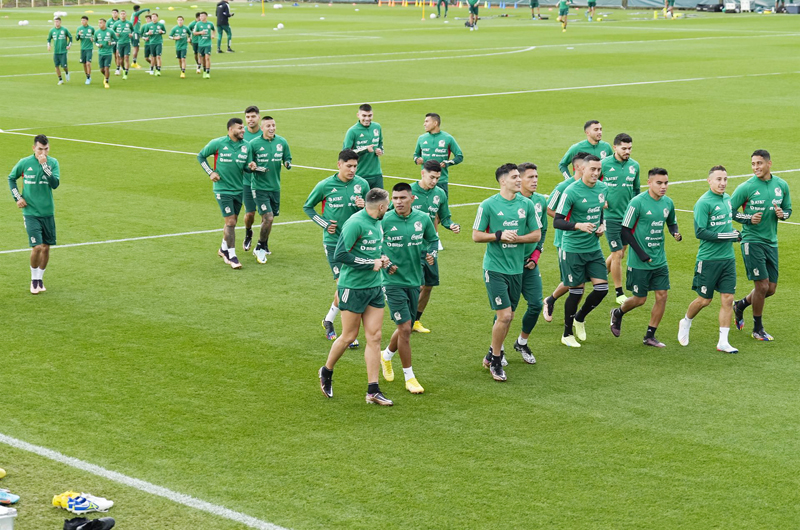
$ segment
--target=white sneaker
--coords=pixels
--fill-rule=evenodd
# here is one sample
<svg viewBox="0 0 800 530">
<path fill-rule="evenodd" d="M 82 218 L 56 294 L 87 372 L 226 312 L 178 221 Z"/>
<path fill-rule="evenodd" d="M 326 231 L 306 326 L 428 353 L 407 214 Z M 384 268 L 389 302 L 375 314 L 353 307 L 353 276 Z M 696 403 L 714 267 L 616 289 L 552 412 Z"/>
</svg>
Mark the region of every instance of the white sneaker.
<svg viewBox="0 0 800 530">
<path fill-rule="evenodd" d="M 59 80 L 57 84 L 59 85 L 63 85 L 64 83 L 64 81 L 63 80 Z"/>
<path fill-rule="evenodd" d="M 154 72 L 153 70 L 149 70 L 148 74 L 152 76 L 153 74 L 154 76 Z"/>
<path fill-rule="evenodd" d="M 680 320 L 679 326 L 678 339 L 679 343 L 683 346 L 687 346 L 689 343 L 689 339 L 690 325 L 686 323 L 686 318 Z"/>
<path fill-rule="evenodd" d="M 66 81 L 70 81 L 70 74 L 68 73 L 65 74 L 66 80 Z"/>
<path fill-rule="evenodd" d="M 563 335 L 561 338 L 561 342 L 565 345 L 571 347 L 581 347 L 581 344 L 577 341 L 573 335 L 571 335 L 564 337 Z"/>
<path fill-rule="evenodd" d="M 97 506 L 97 511 L 102 512 L 107 512 L 114 505 L 113 501 L 100 497 L 94 496 L 90 494 L 85 493 L 81 493 L 81 496 Z"/>
<path fill-rule="evenodd" d="M 716 347 L 718 351 L 725 353 L 734 354 L 738 353 L 738 349 L 732 346 L 728 343 L 720 344 L 719 342 Z"/>
<path fill-rule="evenodd" d="M 85 84 L 87 85 L 91 84 L 91 80 L 90 79 L 86 79 Z"/>
<path fill-rule="evenodd" d="M 581 341 L 585 341 L 586 337 L 585 322 L 580 322 L 575 320 L 573 324 L 576 338 Z"/>
<path fill-rule="evenodd" d="M 261 248 L 258 248 L 253 251 L 253 255 L 254 255 L 258 263 L 263 264 L 267 263 L 267 255 L 265 250 Z"/>
<path fill-rule="evenodd" d="M 115 70 L 115 74 L 113 75 L 118 76 L 120 75 L 120 70 Z"/>
</svg>

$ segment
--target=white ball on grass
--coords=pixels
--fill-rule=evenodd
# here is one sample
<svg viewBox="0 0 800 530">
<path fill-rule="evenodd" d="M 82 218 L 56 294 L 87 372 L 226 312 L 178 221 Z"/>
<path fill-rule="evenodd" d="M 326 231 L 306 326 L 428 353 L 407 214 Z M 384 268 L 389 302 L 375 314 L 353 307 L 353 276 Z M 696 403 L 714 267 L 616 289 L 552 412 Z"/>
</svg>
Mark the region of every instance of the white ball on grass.
<svg viewBox="0 0 800 530">
<path fill-rule="evenodd" d="M 284 28 L 284 24 L 280 23 L 277 24 L 277 29 L 279 29 L 279 30 Z"/>
<path fill-rule="evenodd" d="M 431 19 L 433 19 L 437 18 L 437 15 L 435 13 L 431 13 L 430 16 Z"/>
</svg>

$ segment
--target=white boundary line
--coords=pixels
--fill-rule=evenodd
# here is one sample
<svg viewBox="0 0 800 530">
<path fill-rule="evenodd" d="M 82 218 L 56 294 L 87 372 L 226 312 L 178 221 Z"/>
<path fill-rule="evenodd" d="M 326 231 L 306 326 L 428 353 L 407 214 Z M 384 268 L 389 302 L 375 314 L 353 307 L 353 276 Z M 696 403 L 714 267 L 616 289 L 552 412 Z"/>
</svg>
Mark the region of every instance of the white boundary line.
<svg viewBox="0 0 800 530">
<path fill-rule="evenodd" d="M 152 495 L 160 496 L 176 503 L 192 508 L 260 530 L 287 530 L 285 528 L 224 507 L 207 502 L 185 494 L 113 471 L 104 468 L 79 459 L 67 456 L 59 452 L 40 446 L 35 445 L 0 433 L 0 442 L 7 445 L 57 462 Z"/>
</svg>

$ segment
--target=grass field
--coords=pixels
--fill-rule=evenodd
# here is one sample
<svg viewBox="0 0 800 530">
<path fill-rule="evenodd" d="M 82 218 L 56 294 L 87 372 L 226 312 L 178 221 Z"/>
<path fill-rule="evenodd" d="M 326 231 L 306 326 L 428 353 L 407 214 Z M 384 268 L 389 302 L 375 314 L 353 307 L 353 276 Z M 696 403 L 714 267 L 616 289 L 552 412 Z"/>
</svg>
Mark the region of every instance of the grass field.
<svg viewBox="0 0 800 530">
<path fill-rule="evenodd" d="M 29 153 L 33 134 L 48 134 L 63 176 L 55 195 L 59 239 L 45 277 L 48 293 L 32 297 L 22 216 L 10 199 L 0 211 L 0 305 L 4 332 L 0 371 L 0 465 L 10 473 L 0 484 L 21 495 L 18 529 L 58 528 L 67 513 L 49 506 L 53 495 L 72 488 L 116 500 L 111 513 L 123 529 L 241 529 L 225 509 L 250 516 L 249 527 L 331 528 L 794 528 L 800 523 L 796 315 L 800 225 L 779 226 L 783 269 L 778 294 L 768 300 L 764 321 L 776 342 L 759 344 L 743 332 L 730 332 L 739 356 L 715 352 L 718 300 L 695 320 L 690 347 L 677 345 L 677 325 L 694 293 L 689 290 L 696 249 L 689 210 L 707 187 L 703 179 L 713 164 L 728 166 L 731 192 L 750 173 L 750 152 L 766 147 L 791 187 L 798 182 L 800 155 L 796 147 L 798 59 L 797 24 L 792 16 L 705 15 L 673 21 L 652 20 L 652 10 L 610 11 L 607 21 L 589 24 L 577 9 L 566 34 L 555 21 L 530 22 L 524 8 L 482 22 L 477 33 L 462 27 L 466 9 L 450 9 L 450 23 L 426 19 L 414 8 L 309 4 L 276 10 L 233 3 L 234 54 L 214 55 L 210 81 L 192 73 L 179 80 L 171 42 L 164 45 L 165 76 L 154 79 L 141 70 L 103 90 L 99 74 L 85 87 L 75 48 L 70 54 L 71 82 L 58 87 L 44 43 L 52 10 L 1 10 L 0 17 L 0 150 L 6 171 Z M 667 242 L 673 291 L 658 335 L 669 347 L 659 352 L 640 346 L 652 303 L 626 316 L 621 339 L 607 331 L 611 297 L 587 319 L 588 341 L 576 352 L 560 345 L 562 302 L 553 323 L 538 322 L 531 343 L 539 363 L 532 367 L 510 354 L 509 383 L 496 385 L 481 367 L 492 319 L 481 276 L 483 248 L 471 242 L 469 231 L 478 202 L 495 192 L 494 169 L 504 162 L 535 161 L 540 167 L 540 191 L 547 193 L 561 180 L 556 164 L 590 118 L 602 120 L 608 142 L 619 132 L 630 133 L 641 168 L 667 167 L 684 242 Z M 362 350 L 347 353 L 337 367 L 333 401 L 320 395 L 316 373 L 330 348 L 319 326 L 335 289 L 320 246 L 321 231 L 305 217 L 300 206 L 315 183 L 332 173 L 344 134 L 362 102 L 371 102 L 385 135 L 384 174 L 411 180 L 419 175 L 410 158 L 426 112 L 438 112 L 465 152 L 465 162 L 449 171 L 454 220 L 466 228 L 460 236 L 443 230 L 442 279 L 423 318 L 432 334 L 413 336 L 414 367 L 426 394 L 412 397 L 398 380 L 381 386 L 397 406 L 387 409 L 365 406 Z M 208 181 L 194 157 L 210 138 L 225 135 L 225 121 L 253 103 L 277 119 L 278 133 L 289 139 L 296 167 L 283 174 L 282 212 L 269 243 L 273 254 L 263 267 L 242 251 L 244 269 L 234 272 L 216 256 L 223 226 Z M 20 439 L 213 504 L 220 517 L 12 446 Z M 551 231 L 541 263 L 546 293 L 558 283 Z M 184 3 L 160 6 L 170 28 L 176 14 L 194 14 Z M 69 8 L 65 25 L 74 31 L 85 8 Z M 739 296 L 750 290 L 739 258 Z M 506 344 L 509 351 L 520 325 L 516 319 Z M 95 6 L 91 24 L 110 8 Z"/>
</svg>

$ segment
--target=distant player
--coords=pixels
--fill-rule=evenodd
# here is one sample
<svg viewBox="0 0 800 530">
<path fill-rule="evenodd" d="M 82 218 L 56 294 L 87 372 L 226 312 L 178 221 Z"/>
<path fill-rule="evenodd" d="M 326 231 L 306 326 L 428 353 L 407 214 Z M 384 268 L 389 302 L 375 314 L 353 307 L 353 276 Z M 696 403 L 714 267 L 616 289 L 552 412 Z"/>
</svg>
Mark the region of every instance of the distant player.
<svg viewBox="0 0 800 530">
<path fill-rule="evenodd" d="M 31 280 L 30 293 L 35 294 L 46 291 L 43 282 L 43 275 L 49 260 L 49 250 L 51 245 L 56 245 L 56 227 L 54 217 L 54 206 L 52 190 L 60 185 L 60 174 L 58 160 L 48 155 L 50 147 L 48 137 L 38 134 L 34 139 L 32 155 L 20 160 L 11 171 L 8 178 L 12 196 L 18 207 L 22 209 L 25 228 L 28 234 L 29 244 L 32 249 L 30 261 L 31 271 Z M 17 180 L 23 176 L 23 189 L 21 194 L 17 186 Z"/>
<path fill-rule="evenodd" d="M 531 16 L 532 20 L 542 20 L 540 9 L 539 0 L 530 0 Z"/>
<path fill-rule="evenodd" d="M 487 244 L 483 262 L 483 276 L 491 307 L 497 314 L 492 330 L 491 348 L 483 360 L 484 367 L 489 369 L 494 380 L 502 382 L 508 380 L 502 365 L 503 342 L 507 335 L 519 300 L 523 277 L 525 245 L 537 243 L 541 236 L 541 226 L 533 202 L 519 194 L 521 187 L 520 172 L 515 164 L 504 164 L 496 170 L 495 175 L 500 187 L 500 192 L 484 200 L 478 208 L 472 234 L 473 241 Z"/>
<path fill-rule="evenodd" d="M 387 266 L 388 260 L 381 255 L 383 235 L 381 221 L 389 206 L 388 194 L 384 189 L 375 188 L 366 193 L 365 208 L 356 213 L 345 222 L 335 252 L 335 258 L 342 266 L 338 289 L 342 313 L 342 334 L 332 344 L 326 363 L 319 371 L 320 386 L 324 396 L 333 398 L 332 381 L 334 367 L 348 346 L 356 340 L 362 321 L 367 344 L 364 355 L 368 378 L 366 403 L 392 407 L 393 402 L 384 396 L 379 387 L 381 330 L 383 321 L 385 301 L 381 286 L 382 276 L 380 271 Z"/>
<path fill-rule="evenodd" d="M 669 274 L 664 245 L 664 229 L 665 225 L 676 241 L 681 241 L 682 237 L 678 229 L 673 201 L 666 195 L 668 184 L 668 174 L 664 168 L 652 168 L 648 174 L 648 190 L 636 196 L 629 204 L 622 223 L 621 236 L 631 247 L 632 252 L 628 256 L 627 288 L 632 292 L 632 296 L 624 301 L 620 308 L 616 308 L 611 311 L 611 332 L 615 337 L 620 337 L 622 320 L 624 314 L 644 304 L 650 291 L 655 291 L 655 301 L 646 333 L 643 340 L 643 345 L 662 348 L 666 346 L 654 336 L 663 317 L 670 287 Z"/>
<path fill-rule="evenodd" d="M 468 9 L 469 15 L 467 25 L 470 29 L 470 31 L 478 30 L 479 10 L 480 0 L 467 0 L 468 4 Z"/>
<path fill-rule="evenodd" d="M 685 316 L 679 323 L 678 341 L 683 347 L 688 345 L 692 321 L 702 309 L 710 305 L 715 290 L 720 293 L 721 306 L 719 316 L 719 337 L 716 350 L 726 353 L 738 353 L 738 350 L 729 344 L 729 331 L 736 284 L 736 263 L 732 243 L 739 240 L 741 234 L 732 228 L 733 211 L 731 207 L 731 198 L 725 191 L 728 179 L 727 171 L 722 165 L 711 167 L 708 177 L 710 190 L 700 197 L 694 207 L 694 217 L 695 237 L 700 240 L 692 287 L 698 295 L 696 299 L 690 303 Z"/>
<path fill-rule="evenodd" d="M 602 126 L 598 120 L 588 120 L 584 126 L 584 131 L 586 135 L 586 139 L 571 146 L 567 151 L 559 164 L 559 172 L 568 180 L 571 176 L 569 169 L 569 164 L 572 160 L 575 154 L 582 151 L 595 156 L 602 160 L 613 153 L 611 145 L 602 140 Z"/>
<path fill-rule="evenodd" d="M 428 265 L 433 265 L 438 247 L 438 236 L 430 217 L 424 212 L 413 208 L 414 197 L 411 186 L 405 182 L 400 182 L 393 187 L 392 194 L 393 209 L 384 216 L 382 223 L 384 238 L 383 253 L 389 260 L 388 266 L 383 272 L 383 289 L 392 319 L 397 326 L 386 349 L 381 353 L 381 365 L 385 381 L 394 381 L 392 357 L 399 352 L 403 369 L 406 389 L 413 394 L 420 394 L 425 391 L 416 378 L 412 367 L 410 338 L 412 331 L 412 323 L 415 317 L 422 280 L 422 270 L 419 264 L 421 255 Z"/>
<path fill-rule="evenodd" d="M 204 11 L 200 13 L 200 21 L 196 23 L 192 34 L 198 36 L 198 54 L 201 60 L 203 71 L 203 78 L 207 79 L 210 78 L 211 58 L 211 44 L 213 40 L 215 29 L 214 25 L 207 20 L 207 13 Z"/>
<path fill-rule="evenodd" d="M 356 174 L 358 163 L 358 154 L 351 150 L 344 150 L 339 153 L 337 164 L 338 169 L 337 173 L 319 182 L 310 193 L 304 205 L 303 209 L 307 216 L 323 229 L 323 246 L 334 280 L 338 282 L 342 265 L 336 258 L 336 247 L 339 241 L 342 226 L 353 215 L 365 206 L 364 198 L 369 188 L 368 183 Z M 334 300 L 327 314 L 322 321 L 322 327 L 325 329 L 327 340 L 336 340 L 333 322 L 339 311 L 339 294 L 338 287 L 334 294 Z M 315 209 L 321 202 L 323 206 L 319 215 Z M 350 347 L 357 347 L 359 341 L 355 340 Z"/>
<path fill-rule="evenodd" d="M 148 41 L 150 44 L 153 62 L 150 64 L 155 66 L 155 76 L 161 76 L 163 45 L 163 35 L 167 33 L 166 27 L 162 21 L 160 21 L 157 13 L 153 13 L 151 16 L 151 22 L 148 29 Z"/>
<path fill-rule="evenodd" d="M 449 0 L 437 0 L 437 17 L 441 19 L 441 6 L 444 5 L 445 11 L 444 18 L 447 18 L 447 16 L 449 5 Z"/>
<path fill-rule="evenodd" d="M 623 217 L 626 213 L 629 202 L 640 193 L 640 167 L 638 162 L 631 158 L 632 139 L 628 134 L 620 133 L 614 139 L 614 156 L 609 156 L 602 160 L 601 179 L 608 187 L 607 198 L 607 207 L 604 217 L 606 228 L 605 234 L 611 251 L 606 260 L 607 271 L 611 274 L 616 292 L 616 302 L 621 305 L 626 299 L 623 288 L 622 277 L 622 262 L 625 256 L 626 244 L 621 237 L 621 229 Z"/>
<path fill-rule="evenodd" d="M 185 78 L 186 62 L 186 57 L 188 46 L 188 42 L 190 34 L 190 30 L 184 24 L 184 18 L 181 16 L 177 16 L 177 25 L 170 30 L 169 38 L 176 41 L 175 43 L 176 57 L 178 59 L 179 67 L 181 71 L 180 78 Z"/>
<path fill-rule="evenodd" d="M 607 193 L 607 186 L 599 180 L 601 165 L 600 159 L 593 155 L 587 155 L 584 160 L 585 165 L 582 178 L 566 188 L 559 202 L 553 224 L 554 228 L 563 230 L 561 245 L 561 272 L 564 285 L 569 288 L 569 294 L 564 307 L 565 314 L 564 319 L 565 327 L 561 342 L 568 347 L 580 347 L 578 340 L 586 341 L 585 320 L 589 313 L 601 303 L 608 291 L 607 271 L 599 240 L 605 229 L 603 221 L 603 209 Z M 592 282 L 593 290 L 578 311 L 578 306 L 584 294 L 584 286 L 587 281 Z"/>
<path fill-rule="evenodd" d="M 116 26 L 120 19 L 119 10 L 115 8 L 111 12 L 111 18 L 106 20 L 106 28 L 114 33 L 116 39 Z M 117 75 L 119 75 L 118 72 L 120 62 L 117 48 L 116 43 L 112 46 L 113 52 L 113 58 L 114 64 L 117 69 Z"/>
<path fill-rule="evenodd" d="M 440 225 L 456 234 L 460 234 L 460 225 L 452 221 L 447 196 L 444 190 L 437 185 L 442 172 L 441 164 L 435 160 L 431 159 L 424 163 L 421 172 L 421 179 L 411 185 L 414 201 L 412 207 L 427 214 L 435 226 Z M 432 289 L 440 284 L 438 261 L 438 254 L 435 254 L 433 263 L 429 264 L 424 256 L 421 261 L 422 269 L 422 280 L 420 296 L 412 331 L 422 333 L 430 333 L 430 330 L 423 326 L 420 321 L 429 301 Z"/>
<path fill-rule="evenodd" d="M 588 0 L 587 8 L 588 8 L 586 13 L 588 17 L 588 22 L 592 22 L 595 15 L 596 9 L 596 0 Z"/>
<path fill-rule="evenodd" d="M 150 42 L 150 36 L 149 34 L 151 30 L 152 20 L 152 16 L 148 14 L 145 17 L 145 24 L 142 25 L 141 30 L 141 40 L 145 43 L 144 48 L 145 60 L 150 64 L 149 75 L 154 75 L 154 70 L 155 62 L 153 57 L 152 59 L 152 46 Z"/>
<path fill-rule="evenodd" d="M 250 250 L 252 245 L 253 234 L 252 227 L 254 223 L 256 210 L 256 205 L 250 184 L 251 178 L 248 176 L 243 184 L 243 202 L 245 210 L 245 236 L 243 242 L 243 248 L 246 252 Z M 249 143 L 253 140 L 262 136 L 260 109 L 256 106 L 252 105 L 245 108 L 245 123 L 244 140 Z"/>
<path fill-rule="evenodd" d="M 142 22 L 141 24 L 141 19 L 145 12 L 149 12 L 150 8 L 143 9 L 138 5 L 134 5 L 133 8 L 132 21 L 134 29 L 131 38 L 131 68 L 140 69 L 141 67 L 138 63 L 138 54 L 140 46 L 141 32 Z"/>
<path fill-rule="evenodd" d="M 81 16 L 81 26 L 77 29 L 75 37 L 80 43 L 80 57 L 79 62 L 83 64 L 87 85 L 91 83 L 91 66 L 93 54 L 95 29 L 88 25 L 88 16 Z"/>
<path fill-rule="evenodd" d="M 189 24 L 189 28 L 191 36 L 191 42 L 195 60 L 196 62 L 196 73 L 200 75 L 203 71 L 203 68 L 201 64 L 201 60 L 198 49 L 200 37 L 199 35 L 194 34 L 194 29 L 197 23 L 200 22 L 200 12 L 197 12 L 195 16 L 195 20 Z"/>
<path fill-rule="evenodd" d="M 245 173 L 249 173 L 257 167 L 253 159 L 253 152 L 249 144 L 243 140 L 244 132 L 243 121 L 239 118 L 230 118 L 227 124 L 228 135 L 210 141 L 197 156 L 199 163 L 213 183 L 213 189 L 224 220 L 224 235 L 218 255 L 235 270 L 242 267 L 235 253 L 235 229 L 242 204 L 242 187 Z M 208 165 L 207 158 L 214 154 L 215 164 L 213 168 Z"/>
<path fill-rule="evenodd" d="M 731 206 L 734 212 L 742 208 L 744 216 L 739 216 L 742 223 L 742 235 L 741 250 L 748 280 L 754 281 L 754 288 L 746 297 L 734 303 L 735 323 L 739 330 L 744 328 L 744 310 L 752 304 L 754 325 L 752 335 L 756 339 L 769 342 L 774 338 L 764 330 L 762 319 L 765 299 L 775 294 L 778 280 L 778 242 L 777 229 L 779 220 L 786 220 L 791 216 L 792 208 L 789 186 L 785 180 L 771 174 L 772 161 L 769 152 L 765 150 L 756 150 L 751 157 L 751 167 L 755 175 L 737 187 L 731 198 Z"/>
<path fill-rule="evenodd" d="M 425 133 L 418 138 L 413 158 L 415 164 L 422 165 L 428 160 L 433 159 L 440 163 L 441 169 L 441 176 L 437 184 L 449 196 L 448 184 L 449 174 L 449 168 L 462 162 L 464 157 L 460 147 L 451 135 L 441 130 L 441 117 L 435 113 L 427 113 L 424 122 Z"/>
<path fill-rule="evenodd" d="M 670 19 L 674 18 L 674 8 L 675 0 L 664 0 L 664 6 L 663 11 L 664 17 Z M 776 4 L 777 7 L 777 1 Z"/>
<path fill-rule="evenodd" d="M 229 19 L 235 15 L 230 11 L 229 0 L 220 0 L 216 6 L 217 29 L 218 31 L 217 45 L 218 53 L 222 53 L 221 46 L 222 36 L 223 32 L 227 34 L 227 51 L 233 53 L 234 51 L 231 47 L 232 33 L 229 23 Z"/>
<path fill-rule="evenodd" d="M 64 69 L 66 81 L 70 80 L 69 72 L 67 64 L 67 52 L 71 46 L 72 36 L 68 29 L 62 26 L 62 22 L 59 16 L 54 19 L 54 27 L 50 31 L 47 38 L 47 47 L 48 51 L 52 49 L 54 54 L 53 58 L 58 79 L 58 85 L 62 85 L 64 81 L 61 74 L 60 68 Z"/>
<path fill-rule="evenodd" d="M 559 11 L 557 19 L 561 23 L 562 27 L 562 32 L 566 32 L 568 18 L 569 12 L 569 6 L 573 3 L 572 0 L 558 0 L 558 7 Z"/>
<path fill-rule="evenodd" d="M 105 19 L 101 18 L 98 22 L 99 28 L 95 33 L 94 40 L 98 50 L 99 67 L 104 79 L 104 88 L 110 88 L 110 70 L 114 55 L 114 47 L 116 40 L 115 32 L 107 28 Z"/>
<path fill-rule="evenodd" d="M 276 122 L 272 116 L 264 116 L 261 121 L 262 136 L 253 139 L 250 143 L 257 166 L 252 174 L 251 183 L 251 193 L 257 209 L 262 219 L 258 243 L 253 251 L 258 263 L 266 263 L 267 256 L 271 254 L 269 247 L 269 238 L 274 218 L 280 214 L 280 208 L 281 172 L 283 168 L 291 169 L 292 156 L 286 139 L 276 134 Z"/>
<path fill-rule="evenodd" d="M 123 71 L 123 80 L 127 79 L 130 67 L 131 43 L 131 37 L 134 32 L 134 26 L 132 22 L 127 19 L 126 10 L 120 11 L 120 18 L 116 23 L 113 29 L 117 42 L 117 54 L 119 59 L 115 75 L 120 75 L 120 67 Z"/>
<path fill-rule="evenodd" d="M 362 104 L 359 108 L 357 114 L 358 122 L 347 131 L 343 144 L 343 149 L 351 149 L 359 154 L 358 170 L 360 176 L 366 180 L 371 188 L 376 187 L 380 188 L 384 187 L 380 158 L 384 154 L 382 130 L 380 124 L 373 121 L 373 110 L 370 104 Z"/>
</svg>

